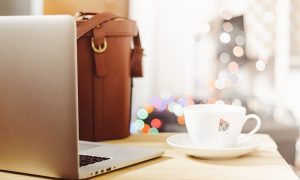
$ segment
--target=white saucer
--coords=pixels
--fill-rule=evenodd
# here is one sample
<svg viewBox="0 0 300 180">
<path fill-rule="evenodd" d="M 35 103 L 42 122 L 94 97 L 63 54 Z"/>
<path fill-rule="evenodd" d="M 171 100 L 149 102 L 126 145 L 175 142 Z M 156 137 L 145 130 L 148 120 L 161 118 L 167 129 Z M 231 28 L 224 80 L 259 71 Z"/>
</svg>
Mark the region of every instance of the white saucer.
<svg viewBox="0 0 300 180">
<path fill-rule="evenodd" d="M 198 158 L 207 159 L 231 159 L 248 153 L 254 150 L 258 147 L 258 145 L 255 141 L 251 140 L 250 139 L 247 143 L 231 148 L 205 148 L 195 147 L 191 141 L 190 136 L 186 133 L 182 133 L 184 134 L 178 134 L 171 136 L 167 138 L 167 143 L 172 146 L 179 149 L 185 153 Z"/>
</svg>

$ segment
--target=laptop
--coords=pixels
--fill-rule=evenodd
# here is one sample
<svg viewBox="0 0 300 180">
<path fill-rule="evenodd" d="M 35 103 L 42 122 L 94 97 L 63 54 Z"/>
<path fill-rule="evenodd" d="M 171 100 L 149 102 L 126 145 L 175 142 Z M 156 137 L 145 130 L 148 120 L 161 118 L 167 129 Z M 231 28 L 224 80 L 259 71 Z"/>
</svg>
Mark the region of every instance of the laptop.
<svg viewBox="0 0 300 180">
<path fill-rule="evenodd" d="M 0 170 L 18 172 L 58 178 L 75 179 L 82 179 L 105 173 L 163 155 L 163 150 L 150 148 L 78 141 L 78 111 L 77 88 L 77 68 L 76 53 L 75 22 L 71 16 L 63 15 L 56 16 L 28 16 L 0 17 L 0 145 Z"/>
</svg>

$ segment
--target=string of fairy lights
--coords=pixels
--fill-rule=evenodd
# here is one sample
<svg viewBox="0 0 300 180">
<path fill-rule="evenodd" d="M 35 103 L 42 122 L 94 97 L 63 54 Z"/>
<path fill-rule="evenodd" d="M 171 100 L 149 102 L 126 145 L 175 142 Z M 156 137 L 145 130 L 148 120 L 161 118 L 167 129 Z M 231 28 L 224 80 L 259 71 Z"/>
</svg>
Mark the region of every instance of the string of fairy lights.
<svg viewBox="0 0 300 180">
<path fill-rule="evenodd" d="M 161 94 L 167 94 L 167 96 L 154 96 L 148 100 L 148 102 L 142 107 L 137 110 L 136 115 L 136 120 L 131 123 L 130 130 L 132 134 L 139 133 L 158 134 L 160 128 L 165 125 L 164 119 L 159 119 L 161 118 L 154 116 L 152 119 L 151 116 L 155 112 L 161 113 L 163 112 L 167 112 L 172 114 L 176 117 L 175 120 L 178 126 L 185 126 L 185 120 L 183 114 L 183 110 L 185 106 L 201 103 L 220 104 L 231 104 L 241 106 L 242 102 L 238 99 L 234 99 L 233 101 L 225 100 L 219 100 L 215 97 L 210 97 L 201 101 L 194 100 L 193 96 L 186 97 L 188 98 L 182 97 L 175 97 L 171 96 L 168 92 L 164 92 Z"/>
<path fill-rule="evenodd" d="M 193 97 L 184 98 L 182 97 L 176 98 L 172 96 L 169 93 L 165 92 L 160 96 L 153 96 L 153 97 L 149 99 L 148 103 L 145 104 L 144 107 L 138 109 L 136 116 L 137 119 L 132 123 L 131 122 L 131 127 L 130 129 L 131 133 L 142 133 L 155 134 L 159 133 L 158 129 L 162 127 L 163 124 L 164 126 L 163 120 L 156 117 L 152 119 L 148 119 L 149 115 L 155 111 L 160 112 L 167 111 L 174 114 L 176 116 L 176 120 L 179 126 L 180 125 L 185 125 L 185 123 L 183 113 L 183 108 L 186 106 L 190 105 L 195 104 Z M 148 125 L 147 122 L 151 122 Z"/>
<path fill-rule="evenodd" d="M 178 126 L 184 126 L 185 122 L 183 114 L 183 108 L 186 106 L 201 103 L 231 104 L 241 106 L 242 104 L 241 99 L 226 100 L 222 100 L 214 96 L 199 100 L 195 100 L 193 96 L 183 97 L 176 97 L 167 92 L 163 92 L 160 96 L 154 96 L 148 100 L 148 102 L 142 107 L 137 110 L 136 115 L 136 120 L 131 123 L 131 126 L 130 130 L 132 134 L 137 133 L 158 134 L 160 129 L 164 126 L 166 126 L 166 122 L 162 119 L 158 117 L 152 116 L 155 112 L 167 112 L 173 114 L 176 122 Z M 245 45 L 246 41 L 243 29 L 242 30 L 234 23 L 232 14 L 229 11 L 225 10 L 221 12 L 221 17 L 224 19 L 218 39 L 222 47 L 218 54 L 218 62 L 222 67 L 218 73 L 217 77 L 213 82 L 208 84 L 208 86 L 213 86 L 213 88 L 219 91 L 229 88 L 239 83 L 240 79 L 239 74 L 243 59 L 245 56 Z M 259 71 L 264 71 L 267 63 L 266 58 L 259 57 L 255 65 L 258 72 Z M 205 33 L 209 33 L 210 29 L 209 23 L 206 23 L 206 29 Z"/>
</svg>

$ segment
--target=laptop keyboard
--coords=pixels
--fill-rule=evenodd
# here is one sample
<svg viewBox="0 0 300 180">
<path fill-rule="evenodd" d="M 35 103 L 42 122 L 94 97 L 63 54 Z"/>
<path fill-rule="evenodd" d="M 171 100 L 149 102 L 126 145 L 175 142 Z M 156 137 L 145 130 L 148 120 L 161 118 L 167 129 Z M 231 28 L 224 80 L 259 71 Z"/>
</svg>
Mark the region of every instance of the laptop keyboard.
<svg viewBox="0 0 300 180">
<path fill-rule="evenodd" d="M 80 159 L 80 167 L 84 166 L 98 162 L 105 161 L 105 160 L 109 160 L 111 158 L 103 157 L 94 156 L 84 155 L 79 155 Z"/>
</svg>

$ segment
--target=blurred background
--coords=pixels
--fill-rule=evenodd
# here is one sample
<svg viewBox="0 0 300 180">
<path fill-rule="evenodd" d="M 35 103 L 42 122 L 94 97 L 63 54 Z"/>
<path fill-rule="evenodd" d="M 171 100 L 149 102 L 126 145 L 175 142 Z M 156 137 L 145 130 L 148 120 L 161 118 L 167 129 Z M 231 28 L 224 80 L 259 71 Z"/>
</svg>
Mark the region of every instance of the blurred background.
<svg viewBox="0 0 300 180">
<path fill-rule="evenodd" d="M 247 107 L 247 113 L 256 113 L 261 117 L 263 122 L 260 132 L 270 134 L 278 145 L 279 151 L 289 163 L 298 167 L 300 163 L 297 154 L 297 143 L 300 120 L 300 94 L 300 33 L 300 1 L 293 0 L 169 0 L 65 0 L 0 0 L 0 15 L 15 15 L 74 14 L 79 11 L 99 12 L 110 11 L 137 21 L 145 53 L 143 66 L 144 72 L 144 78 L 134 79 L 131 133 L 146 133 L 155 134 L 166 131 L 179 132 L 186 132 L 183 114 L 183 106 L 200 103 L 209 103 L 230 104 Z M 253 127 L 253 122 L 249 121 L 244 127 L 245 132 Z"/>
</svg>

